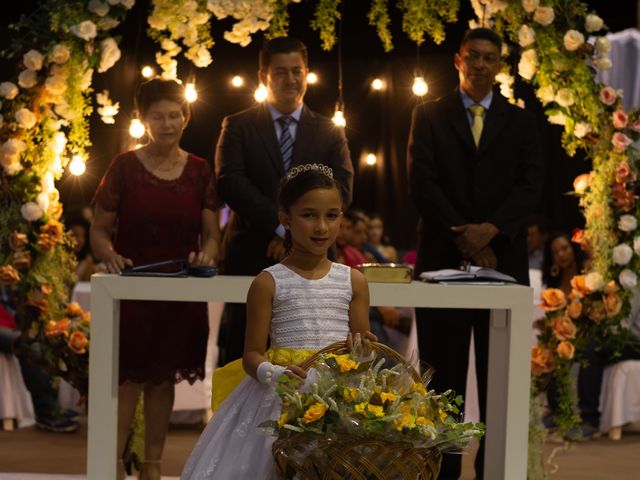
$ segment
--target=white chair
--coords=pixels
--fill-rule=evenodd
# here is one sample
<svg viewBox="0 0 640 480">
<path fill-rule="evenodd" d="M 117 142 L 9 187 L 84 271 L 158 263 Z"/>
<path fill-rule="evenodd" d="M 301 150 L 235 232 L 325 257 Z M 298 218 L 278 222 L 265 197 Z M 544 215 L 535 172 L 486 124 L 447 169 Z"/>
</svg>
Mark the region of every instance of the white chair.
<svg viewBox="0 0 640 480">
<path fill-rule="evenodd" d="M 600 399 L 600 430 L 604 433 L 608 433 L 609 439 L 616 440 L 621 439 L 622 428 L 625 424 L 640 421 L 640 360 L 626 360 L 608 366 L 604 369 Z"/>
</svg>

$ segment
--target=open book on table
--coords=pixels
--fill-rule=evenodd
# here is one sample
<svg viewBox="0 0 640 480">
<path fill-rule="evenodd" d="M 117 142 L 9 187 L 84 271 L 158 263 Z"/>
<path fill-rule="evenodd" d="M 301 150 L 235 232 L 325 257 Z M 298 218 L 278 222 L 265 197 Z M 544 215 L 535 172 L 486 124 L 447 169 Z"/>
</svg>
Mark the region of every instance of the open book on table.
<svg viewBox="0 0 640 480">
<path fill-rule="evenodd" d="M 442 283 L 517 283 L 516 279 L 511 276 L 502 273 L 492 269 L 475 266 L 471 266 L 468 271 L 451 269 L 446 269 L 434 271 L 423 272 L 419 275 L 420 279 L 427 282 Z"/>
</svg>

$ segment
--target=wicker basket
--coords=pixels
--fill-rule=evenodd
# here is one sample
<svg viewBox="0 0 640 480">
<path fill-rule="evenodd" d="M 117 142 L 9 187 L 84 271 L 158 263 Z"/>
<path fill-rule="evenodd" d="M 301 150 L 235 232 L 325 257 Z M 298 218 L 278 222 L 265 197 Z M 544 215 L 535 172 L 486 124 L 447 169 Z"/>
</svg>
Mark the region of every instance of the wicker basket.
<svg viewBox="0 0 640 480">
<path fill-rule="evenodd" d="M 272 449 L 278 475 L 283 479 L 310 480 L 435 480 L 439 474 L 442 457 L 437 449 L 416 447 L 408 442 L 388 442 L 377 439 L 363 439 L 344 434 L 332 434 L 318 439 L 302 433 L 290 432 L 277 437 Z M 300 366 L 307 371 L 318 360 L 320 355 L 326 353 L 347 353 L 346 342 L 337 342 L 323 349 L 303 362 Z M 405 359 L 395 351 L 380 343 L 372 342 L 372 348 L 386 356 L 406 365 Z M 408 368 L 415 381 L 420 381 L 420 375 L 412 368 Z"/>
</svg>

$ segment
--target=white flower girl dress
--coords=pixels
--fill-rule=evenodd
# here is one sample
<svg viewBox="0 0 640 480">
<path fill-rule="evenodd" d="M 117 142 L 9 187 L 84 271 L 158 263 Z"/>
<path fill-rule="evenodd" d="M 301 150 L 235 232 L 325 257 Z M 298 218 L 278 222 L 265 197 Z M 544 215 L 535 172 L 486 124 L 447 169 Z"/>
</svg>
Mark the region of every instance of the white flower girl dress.
<svg viewBox="0 0 640 480">
<path fill-rule="evenodd" d="M 189 458 L 181 476 L 181 480 L 262 480 L 275 478 L 274 463 L 271 450 L 275 437 L 257 427 L 266 420 L 277 420 L 280 415 L 281 403 L 273 388 L 247 376 L 224 401 L 205 429 Z M 351 275 L 350 267 L 333 262 L 328 273 L 321 279 L 309 280 L 302 277 L 284 265 L 277 264 L 264 270 L 271 274 L 275 282 L 275 291 L 270 331 L 271 347 L 268 352 L 270 361 L 284 365 L 300 362 L 301 351 L 316 351 L 336 341 L 345 341 L 349 332 L 349 306 L 352 298 Z"/>
</svg>

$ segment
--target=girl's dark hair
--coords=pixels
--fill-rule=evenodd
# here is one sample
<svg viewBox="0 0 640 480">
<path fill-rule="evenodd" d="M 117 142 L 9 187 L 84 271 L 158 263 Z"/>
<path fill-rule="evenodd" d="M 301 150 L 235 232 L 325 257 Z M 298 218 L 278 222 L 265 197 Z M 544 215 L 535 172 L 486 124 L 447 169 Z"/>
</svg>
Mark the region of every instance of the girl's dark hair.
<svg viewBox="0 0 640 480">
<path fill-rule="evenodd" d="M 286 175 L 281 181 L 278 199 L 279 207 L 286 212 L 289 212 L 291 205 L 306 193 L 315 189 L 336 189 L 340 193 L 340 186 L 335 180 L 319 170 L 315 169 L 310 169 L 296 174 L 290 178 Z"/>
<path fill-rule="evenodd" d="M 182 85 L 173 80 L 166 80 L 158 78 L 154 78 L 140 85 L 135 100 L 136 107 L 141 117 L 145 117 L 152 104 L 158 101 L 165 100 L 171 101 L 179 104 L 185 117 L 189 114 L 189 105 L 185 98 L 185 93 Z"/>
<path fill-rule="evenodd" d="M 551 249 L 552 243 L 557 239 L 563 237 L 569 242 L 573 251 L 578 274 L 582 271 L 585 260 L 585 256 L 577 243 L 571 241 L 571 236 L 565 232 L 555 232 L 549 236 L 544 246 L 543 254 L 542 277 L 543 284 L 548 288 L 555 288 L 559 286 L 561 278 L 561 275 L 552 276 L 551 272 L 553 264 L 553 255 Z"/>
</svg>

